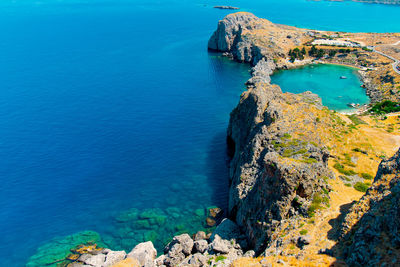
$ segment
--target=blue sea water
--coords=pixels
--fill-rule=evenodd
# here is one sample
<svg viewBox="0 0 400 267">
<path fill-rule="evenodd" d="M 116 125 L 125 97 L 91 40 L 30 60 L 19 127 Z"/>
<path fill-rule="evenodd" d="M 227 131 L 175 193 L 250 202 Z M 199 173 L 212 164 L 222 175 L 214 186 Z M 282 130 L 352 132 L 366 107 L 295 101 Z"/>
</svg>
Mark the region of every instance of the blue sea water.
<svg viewBox="0 0 400 267">
<path fill-rule="evenodd" d="M 157 208 L 156 212 L 175 215 L 182 222 L 174 228 L 176 232 L 185 230 L 195 211 L 202 210 L 211 205 L 226 207 L 228 186 L 225 147 L 225 134 L 230 112 L 237 103 L 245 81 L 249 78 L 248 65 L 231 62 L 207 51 L 206 44 L 218 21 L 230 12 L 211 8 L 217 4 L 235 5 L 276 22 L 310 28 L 353 31 L 400 31 L 400 24 L 397 19 L 398 7 L 355 3 L 319 2 L 300 0 L 278 1 L 205 1 L 191 0 L 175 1 L 99 0 L 89 1 L 75 0 L 63 1 L 3 0 L 0 5 L 0 252 L 3 266 L 22 266 L 37 247 L 53 238 L 88 229 L 99 232 L 108 244 L 117 249 L 131 247 L 150 230 L 145 227 L 133 237 L 122 239 L 135 230 L 135 226 L 120 225 L 114 220 L 127 210 Z M 203 224 L 203 217 L 199 216 L 199 224 Z"/>
</svg>

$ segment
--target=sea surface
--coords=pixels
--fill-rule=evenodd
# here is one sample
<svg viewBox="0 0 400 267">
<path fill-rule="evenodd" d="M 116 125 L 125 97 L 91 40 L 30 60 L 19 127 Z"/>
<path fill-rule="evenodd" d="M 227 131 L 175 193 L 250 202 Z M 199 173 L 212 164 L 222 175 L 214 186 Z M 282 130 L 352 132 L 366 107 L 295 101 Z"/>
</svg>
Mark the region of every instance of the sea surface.
<svg viewBox="0 0 400 267">
<path fill-rule="evenodd" d="M 0 5 L 0 244 L 1 266 L 24 266 L 30 256 L 35 254 L 38 247 L 51 241 L 85 230 L 93 230 L 100 234 L 104 243 L 114 249 L 129 249 L 142 240 L 154 240 L 158 249 L 175 233 L 197 230 L 204 226 L 205 210 L 211 206 L 227 207 L 228 181 L 225 136 L 230 112 L 235 106 L 249 76 L 249 65 L 235 63 L 207 51 L 207 41 L 221 19 L 231 11 L 213 9 L 213 5 L 234 5 L 277 23 L 328 30 L 359 31 L 400 31 L 399 7 L 356 3 L 295 0 L 213 1 L 183 0 L 144 1 L 128 0 L 1 0 Z M 285 90 L 318 90 L 327 105 L 339 94 L 344 95 L 343 89 L 329 88 L 325 94 L 319 81 L 317 85 L 295 88 L 283 86 Z M 334 102 L 331 107 L 340 108 L 347 100 Z M 299 72 L 298 78 L 305 82 L 311 80 Z M 292 79 L 292 74 L 283 74 L 288 79 Z M 349 81 L 356 79 L 348 72 Z"/>
</svg>

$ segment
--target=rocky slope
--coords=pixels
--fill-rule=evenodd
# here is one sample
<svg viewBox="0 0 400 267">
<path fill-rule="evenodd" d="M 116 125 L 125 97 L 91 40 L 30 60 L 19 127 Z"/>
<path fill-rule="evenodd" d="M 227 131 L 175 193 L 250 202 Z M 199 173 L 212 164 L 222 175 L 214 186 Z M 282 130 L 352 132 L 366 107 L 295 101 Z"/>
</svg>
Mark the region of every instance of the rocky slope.
<svg viewBox="0 0 400 267">
<path fill-rule="evenodd" d="M 230 174 L 231 182 L 229 204 L 229 214 L 246 233 L 252 245 L 260 253 L 275 238 L 274 231 L 278 228 L 282 221 L 301 215 L 307 215 L 307 210 L 314 195 L 329 190 L 326 181 L 332 175 L 327 164 L 329 154 L 327 150 L 317 144 L 318 136 L 312 134 L 305 137 L 298 134 L 302 129 L 309 128 L 308 131 L 316 133 L 313 128 L 317 128 L 318 110 L 323 108 L 319 98 L 309 92 L 298 95 L 282 93 L 279 87 L 265 82 L 265 73 L 259 72 L 259 69 L 269 69 L 264 65 L 273 65 L 263 60 L 258 63 L 254 71 L 254 75 L 248 84 L 248 89 L 242 96 L 239 104 L 232 113 L 228 133 L 228 143 L 234 152 L 230 167 Z M 309 138 L 316 141 L 310 143 Z"/>
<path fill-rule="evenodd" d="M 382 266 L 385 264 L 388 266 L 394 266 L 400 264 L 400 157 L 400 149 L 393 157 L 381 163 L 373 184 L 359 201 L 353 205 L 347 214 L 342 225 L 340 242 L 334 248 L 338 256 L 344 259 L 351 266 Z"/>
</svg>

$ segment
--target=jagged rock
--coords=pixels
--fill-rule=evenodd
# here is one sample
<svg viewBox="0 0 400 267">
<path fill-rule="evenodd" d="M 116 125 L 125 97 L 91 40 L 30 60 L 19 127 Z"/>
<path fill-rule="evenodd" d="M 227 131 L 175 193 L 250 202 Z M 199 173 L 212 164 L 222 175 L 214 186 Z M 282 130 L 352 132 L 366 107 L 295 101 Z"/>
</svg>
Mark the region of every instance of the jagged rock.
<svg viewBox="0 0 400 267">
<path fill-rule="evenodd" d="M 177 243 L 174 243 L 169 249 L 167 253 L 167 256 L 164 262 L 166 266 L 175 266 L 180 263 L 185 259 L 185 254 L 183 253 L 183 249 L 181 244 Z"/>
<path fill-rule="evenodd" d="M 400 247 L 400 212 L 399 208 L 400 204 L 400 149 L 392 158 L 382 161 L 380 165 L 376 176 L 372 185 L 361 199 L 351 207 L 342 224 L 339 241 L 332 250 L 340 253 L 349 266 L 393 266 L 399 263 L 400 256 L 397 251 Z"/>
<path fill-rule="evenodd" d="M 244 25 L 250 27 L 251 22 L 258 19 L 257 17 L 250 13 L 240 12 L 241 13 L 232 14 L 226 17 L 218 23 L 218 27 L 210 39 L 207 46 L 211 49 L 220 51 L 225 52 L 230 51 L 234 44 L 235 40 L 240 34 Z"/>
<path fill-rule="evenodd" d="M 296 196 L 304 199 L 305 203 L 309 203 L 314 194 L 328 188 L 326 182 L 322 181 L 321 176 L 332 177 L 332 173 L 327 164 L 329 153 L 323 148 L 308 144 L 302 148 L 309 154 L 310 161 L 305 161 L 301 159 L 288 161 L 281 155 L 284 150 L 270 143 L 275 142 L 285 142 L 284 136 L 295 130 L 292 122 L 296 119 L 296 115 L 306 111 L 310 117 L 314 114 L 306 110 L 310 107 L 309 102 L 313 102 L 312 108 L 320 109 L 319 101 L 315 100 L 315 95 L 309 93 L 297 95 L 283 94 L 279 87 L 262 82 L 259 82 L 243 93 L 239 104 L 231 114 L 231 118 L 228 130 L 228 144 L 234 153 L 230 165 L 230 171 L 231 183 L 229 199 L 229 208 L 230 216 L 234 217 L 238 225 L 244 229 L 252 247 L 261 248 L 263 244 L 270 244 L 273 231 L 279 226 L 279 222 L 284 219 L 294 218 L 298 213 L 306 214 L 307 205 L 296 205 L 293 201 Z M 283 108 L 289 96 L 296 99 L 292 105 L 298 113 L 289 113 Z M 305 125 L 311 125 L 306 121 L 296 121 Z M 295 147 L 287 147 L 294 151 Z"/>
<path fill-rule="evenodd" d="M 124 251 L 109 251 L 106 256 L 106 260 L 104 264 L 104 267 L 107 267 L 112 266 L 118 262 L 124 260 L 126 256 L 126 252 Z"/>
<path fill-rule="evenodd" d="M 229 248 L 229 241 L 225 240 L 223 240 L 218 236 L 220 235 L 216 235 L 215 234 L 214 239 L 210 245 L 213 251 L 217 252 L 218 253 L 226 254 L 229 253 L 230 249 Z"/>
<path fill-rule="evenodd" d="M 157 267 L 165 265 L 164 264 L 164 262 L 166 258 L 166 255 L 162 255 L 158 257 L 154 260 L 154 262 Z"/>
<path fill-rule="evenodd" d="M 311 237 L 308 235 L 304 236 L 302 236 L 298 237 L 297 241 L 297 245 L 300 249 L 304 249 L 302 248 L 306 245 L 309 245 L 311 241 Z"/>
<path fill-rule="evenodd" d="M 157 252 L 153 245 L 154 244 L 150 241 L 142 243 L 141 243 L 134 247 L 132 251 L 128 253 L 127 257 L 129 258 L 133 258 L 137 260 L 138 260 L 141 265 L 146 267 L 150 267 L 154 266 L 154 261 L 157 256 Z"/>
<path fill-rule="evenodd" d="M 207 239 L 207 236 L 205 232 L 203 231 L 198 231 L 195 236 L 194 239 L 196 241 L 200 240 Z"/>
<path fill-rule="evenodd" d="M 250 250 L 246 252 L 243 256 L 244 257 L 251 257 L 251 258 L 255 256 L 255 252 L 252 250 Z"/>
<path fill-rule="evenodd" d="M 169 250 L 168 247 L 172 247 L 177 244 L 179 244 L 181 247 L 182 252 L 186 255 L 190 255 L 192 251 L 194 243 L 191 237 L 187 234 L 180 234 L 182 235 L 175 236 L 171 242 L 167 246 L 167 250 Z"/>
<path fill-rule="evenodd" d="M 204 255 L 199 253 L 195 253 L 197 254 L 192 255 L 189 260 L 188 262 L 190 266 L 198 267 L 203 266 L 205 266 L 208 260 L 207 256 Z"/>
<path fill-rule="evenodd" d="M 195 241 L 194 244 L 195 250 L 198 252 L 203 253 L 207 250 L 208 246 L 208 242 L 205 240 L 198 240 L 200 241 Z"/>
</svg>

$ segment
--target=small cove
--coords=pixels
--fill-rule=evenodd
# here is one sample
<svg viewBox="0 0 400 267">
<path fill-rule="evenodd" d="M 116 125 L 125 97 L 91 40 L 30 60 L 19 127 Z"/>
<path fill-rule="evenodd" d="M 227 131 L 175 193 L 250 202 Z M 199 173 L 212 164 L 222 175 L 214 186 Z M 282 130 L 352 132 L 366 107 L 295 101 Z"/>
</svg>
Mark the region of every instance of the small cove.
<svg viewBox="0 0 400 267">
<path fill-rule="evenodd" d="M 341 65 L 325 64 L 312 64 L 293 69 L 276 71 L 271 77 L 272 83 L 277 84 L 281 87 L 283 92 L 300 93 L 307 91 L 310 91 L 320 96 L 324 105 L 331 109 L 338 111 L 349 111 L 355 109 L 349 108 L 347 104 L 352 103 L 365 104 L 369 102 L 369 99 L 365 92 L 365 89 L 361 88 L 362 83 L 357 73 L 357 69 Z M 342 76 L 346 77 L 345 79 L 341 79 Z"/>
</svg>

